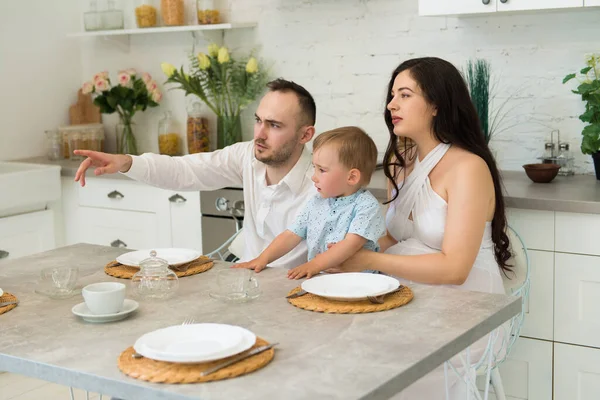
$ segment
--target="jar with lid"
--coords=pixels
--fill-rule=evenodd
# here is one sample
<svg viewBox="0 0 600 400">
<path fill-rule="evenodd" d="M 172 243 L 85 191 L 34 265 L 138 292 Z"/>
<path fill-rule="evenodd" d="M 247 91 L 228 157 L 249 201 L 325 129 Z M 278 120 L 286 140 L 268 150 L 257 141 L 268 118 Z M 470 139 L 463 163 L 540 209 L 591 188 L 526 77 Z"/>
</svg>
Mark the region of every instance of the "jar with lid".
<svg viewBox="0 0 600 400">
<path fill-rule="evenodd" d="M 210 152 L 210 144 L 208 124 L 208 119 L 202 116 L 202 105 L 196 101 L 188 113 L 187 124 L 187 137 L 188 153 L 191 154 L 202 152 Z"/>
<path fill-rule="evenodd" d="M 135 13 L 136 20 L 136 24 L 138 28 L 144 28 L 153 27 L 157 26 L 157 11 L 156 0 L 136 0 Z"/>
<path fill-rule="evenodd" d="M 114 0 L 107 0 L 108 5 L 107 10 L 102 12 L 102 21 L 103 29 L 108 30 L 124 29 L 124 23 L 123 10 L 117 9 Z"/>
<path fill-rule="evenodd" d="M 175 26 L 184 25 L 185 17 L 184 7 L 185 7 L 183 0 L 161 0 L 161 14 L 163 21 L 164 25 L 169 26 Z"/>
<path fill-rule="evenodd" d="M 159 153 L 164 155 L 175 156 L 180 154 L 179 135 L 174 128 L 170 110 L 164 113 L 163 118 L 159 122 L 158 127 L 158 131 Z"/>
<path fill-rule="evenodd" d="M 571 156 L 570 147 L 568 143 L 560 143 L 559 146 L 558 154 L 556 158 L 557 162 L 561 167 L 558 173 L 560 175 L 565 176 L 574 175 L 573 164 L 573 157 Z"/>
<path fill-rule="evenodd" d="M 87 31 L 96 31 L 102 29 L 102 15 L 98 11 L 97 0 L 90 0 L 89 5 L 89 11 L 83 13 L 84 21 L 84 29 Z"/>
<path fill-rule="evenodd" d="M 221 22 L 219 10 L 215 8 L 214 0 L 197 0 L 197 6 L 198 24 L 218 24 Z"/>
<path fill-rule="evenodd" d="M 177 274 L 170 269 L 167 261 L 158 257 L 156 251 L 152 250 L 150 253 L 150 257 L 140 262 L 140 271 L 134 274 L 130 283 L 134 293 L 140 300 L 163 300 L 172 297 L 178 289 L 179 284 Z"/>
<path fill-rule="evenodd" d="M 56 160 L 63 159 L 63 144 L 62 133 L 55 129 L 45 131 L 47 139 L 47 156 L 49 160 Z"/>
</svg>

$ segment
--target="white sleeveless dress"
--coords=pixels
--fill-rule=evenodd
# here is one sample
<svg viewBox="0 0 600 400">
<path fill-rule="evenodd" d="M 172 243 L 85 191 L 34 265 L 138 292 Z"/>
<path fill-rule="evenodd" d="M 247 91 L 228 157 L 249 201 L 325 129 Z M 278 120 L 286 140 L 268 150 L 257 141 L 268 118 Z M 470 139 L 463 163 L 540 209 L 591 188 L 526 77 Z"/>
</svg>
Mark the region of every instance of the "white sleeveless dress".
<svg viewBox="0 0 600 400">
<path fill-rule="evenodd" d="M 432 189 L 429 174 L 450 148 L 449 144 L 440 143 L 422 160 L 416 158 L 414 168 L 403 184 L 399 183 L 400 188 L 398 197 L 390 204 L 386 217 L 386 226 L 389 232 L 398 242 L 386 250 L 386 254 L 413 255 L 439 253 L 442 249 L 447 213 L 447 202 Z M 466 281 L 461 285 L 446 285 L 457 289 L 493 293 L 505 293 L 500 270 L 494 256 L 491 234 L 491 222 L 487 222 L 478 254 Z M 445 399 L 445 384 L 442 366 L 409 387 L 393 399 Z M 464 399 L 466 387 L 453 373 L 449 373 L 450 399 Z M 487 344 L 487 337 L 471 346 L 472 362 L 479 360 Z M 409 282 L 399 277 L 400 281 Z"/>
</svg>

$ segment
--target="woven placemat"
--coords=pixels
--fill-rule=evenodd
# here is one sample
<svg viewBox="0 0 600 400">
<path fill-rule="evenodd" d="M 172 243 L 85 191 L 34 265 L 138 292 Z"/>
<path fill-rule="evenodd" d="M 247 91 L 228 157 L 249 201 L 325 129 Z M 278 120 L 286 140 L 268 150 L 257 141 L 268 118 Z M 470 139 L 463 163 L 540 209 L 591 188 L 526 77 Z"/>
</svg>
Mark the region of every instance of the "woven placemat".
<svg viewBox="0 0 600 400">
<path fill-rule="evenodd" d="M 198 274 L 206 271 L 212 268 L 214 264 L 213 260 L 205 256 L 200 256 L 200 257 L 188 263 L 175 267 L 169 267 L 175 272 L 178 277 L 183 277 Z M 130 279 L 136 273 L 141 269 L 138 267 L 128 266 L 121 264 L 116 261 L 111 261 L 103 268 L 106 274 L 117 278 Z"/>
<path fill-rule="evenodd" d="M 4 292 L 2 296 L 0 296 L 0 302 L 18 301 L 18 298 L 12 294 L 7 292 Z M 5 313 L 15 308 L 19 304 L 13 304 L 1 307 L 0 308 L 0 315 Z"/>
<path fill-rule="evenodd" d="M 130 347 L 122 352 L 118 359 L 118 367 L 125 374 L 133 378 L 155 383 L 169 383 L 173 384 L 190 383 L 197 383 L 221 380 L 232 378 L 250 373 L 259 369 L 270 363 L 274 356 L 274 348 L 267 350 L 226 367 L 206 376 L 201 376 L 200 373 L 236 356 L 204 363 L 187 364 L 173 363 L 149 359 L 144 357 L 140 358 L 133 358 L 134 348 Z M 251 349 L 270 344 L 263 339 L 257 337 L 255 344 Z"/>
<path fill-rule="evenodd" d="M 399 307 L 408 303 L 413 299 L 413 293 L 411 289 L 404 285 L 399 291 L 385 296 L 383 304 L 374 304 L 367 300 L 353 301 L 348 302 L 344 301 L 338 301 L 329 299 L 308 293 L 302 296 L 296 298 L 288 299 L 288 302 L 296 307 L 312 311 L 328 313 L 347 314 L 368 313 L 388 310 Z M 289 292 L 288 295 L 298 292 L 302 288 L 298 287 Z"/>
</svg>

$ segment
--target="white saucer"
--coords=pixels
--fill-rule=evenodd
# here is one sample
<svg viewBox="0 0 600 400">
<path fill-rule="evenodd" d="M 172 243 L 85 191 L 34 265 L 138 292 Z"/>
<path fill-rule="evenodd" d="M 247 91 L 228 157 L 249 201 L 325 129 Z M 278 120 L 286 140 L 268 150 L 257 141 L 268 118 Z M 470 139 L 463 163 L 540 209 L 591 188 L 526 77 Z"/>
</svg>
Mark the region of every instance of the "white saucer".
<svg viewBox="0 0 600 400">
<path fill-rule="evenodd" d="M 103 315 L 92 314 L 88 308 L 85 302 L 80 303 L 74 306 L 72 309 L 73 314 L 82 317 L 84 321 L 95 323 L 99 323 L 112 322 L 124 319 L 135 311 L 139 306 L 138 302 L 134 300 L 129 299 L 125 299 L 123 309 L 119 313 L 109 314 L 101 314 Z"/>
</svg>

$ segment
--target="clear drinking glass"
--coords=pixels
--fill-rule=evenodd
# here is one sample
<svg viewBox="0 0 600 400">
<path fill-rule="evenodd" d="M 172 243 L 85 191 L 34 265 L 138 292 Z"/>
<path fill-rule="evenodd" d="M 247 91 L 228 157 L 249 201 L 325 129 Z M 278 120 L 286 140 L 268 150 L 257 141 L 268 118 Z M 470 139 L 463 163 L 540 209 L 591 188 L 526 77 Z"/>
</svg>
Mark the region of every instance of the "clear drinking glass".
<svg viewBox="0 0 600 400">
<path fill-rule="evenodd" d="M 224 269 L 217 272 L 217 285 L 216 289 L 210 293 L 210 297 L 230 302 L 244 302 L 258 298 L 261 293 L 258 280 L 254 275 L 253 271 L 246 269 Z"/>
<path fill-rule="evenodd" d="M 40 280 L 34 292 L 58 299 L 72 297 L 76 292 L 76 285 L 79 274 L 79 269 L 76 267 L 49 267 L 41 270 Z"/>
</svg>

